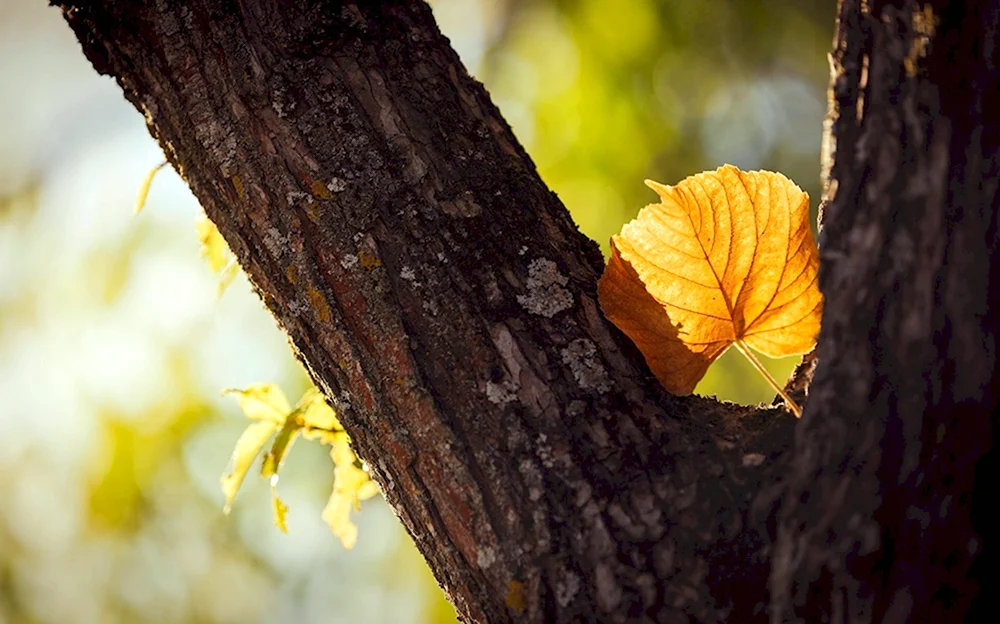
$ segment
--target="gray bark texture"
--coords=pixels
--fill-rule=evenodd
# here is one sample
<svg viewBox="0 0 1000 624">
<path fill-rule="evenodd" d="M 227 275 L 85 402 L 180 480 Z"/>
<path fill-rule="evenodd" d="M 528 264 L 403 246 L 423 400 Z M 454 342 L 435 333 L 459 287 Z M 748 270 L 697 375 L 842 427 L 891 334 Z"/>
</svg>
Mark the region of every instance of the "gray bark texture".
<svg viewBox="0 0 1000 624">
<path fill-rule="evenodd" d="M 630 342 L 603 318 L 595 294 L 603 259 L 544 183 L 482 86 L 468 75 L 422 2 L 335 2 L 315 0 L 63 1 L 57 2 L 97 71 L 114 76 L 218 228 L 342 422 L 463 620 L 473 622 L 989 621 L 996 592 L 997 515 L 989 510 L 997 475 L 998 200 L 1000 116 L 999 0 L 923 3 L 840 0 L 833 52 L 827 139 L 820 281 L 826 304 L 808 402 L 799 423 L 780 408 L 752 408 L 663 392 Z"/>
</svg>

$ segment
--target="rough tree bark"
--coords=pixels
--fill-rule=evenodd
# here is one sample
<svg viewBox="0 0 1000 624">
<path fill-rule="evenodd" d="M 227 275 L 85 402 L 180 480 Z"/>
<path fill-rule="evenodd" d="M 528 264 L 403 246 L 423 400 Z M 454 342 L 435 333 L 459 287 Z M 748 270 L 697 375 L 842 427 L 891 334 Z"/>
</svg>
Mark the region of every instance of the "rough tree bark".
<svg viewBox="0 0 1000 624">
<path fill-rule="evenodd" d="M 580 234 L 478 83 L 469 77 L 421 2 L 161 0 L 155 3 L 58 1 L 97 71 L 114 76 L 218 227 L 315 380 L 337 409 L 357 448 L 463 618 L 469 621 L 896 621 L 984 615 L 995 580 L 995 516 L 987 516 L 987 471 L 995 473 L 999 277 L 995 271 L 1000 91 L 997 43 L 1000 2 L 841 1 L 834 51 L 821 277 L 826 306 L 811 395 L 800 423 L 781 412 L 662 392 L 629 342 L 602 318 L 594 290 L 604 263 L 595 244 Z"/>
</svg>

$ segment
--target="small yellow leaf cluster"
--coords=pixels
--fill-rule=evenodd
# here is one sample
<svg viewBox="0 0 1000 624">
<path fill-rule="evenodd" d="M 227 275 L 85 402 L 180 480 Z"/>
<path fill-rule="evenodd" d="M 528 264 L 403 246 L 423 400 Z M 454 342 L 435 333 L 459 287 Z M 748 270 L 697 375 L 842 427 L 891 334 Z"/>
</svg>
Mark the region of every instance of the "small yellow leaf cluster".
<svg viewBox="0 0 1000 624">
<path fill-rule="evenodd" d="M 348 550 L 356 544 L 358 530 L 350 518 L 350 510 L 360 510 L 360 502 L 377 495 L 378 487 L 351 449 L 349 437 L 337 419 L 336 415 L 315 387 L 303 394 L 295 408 L 291 408 L 283 392 L 275 384 L 257 384 L 242 390 L 229 388 L 222 393 L 236 395 L 243 412 L 252 422 L 241 435 L 232 454 L 232 470 L 221 478 L 221 486 L 226 500 L 224 512 L 229 513 L 233 502 L 254 461 L 270 440 L 272 445 L 262 460 L 261 476 L 270 479 L 275 524 L 286 534 L 288 507 L 277 494 L 278 473 L 285 457 L 299 434 L 308 439 L 316 439 L 331 447 L 331 457 L 335 466 L 335 486 L 321 517 Z M 220 295 L 236 276 L 239 267 L 222 236 L 212 221 L 203 215 L 196 223 L 196 231 L 201 244 L 201 254 L 208 262 L 213 271 L 220 274 L 218 289 Z M 168 163 L 164 161 L 149 172 L 140 188 L 135 209 L 136 216 L 143 210 L 154 177 Z M 238 194 L 243 195 L 242 182 L 233 177 Z"/>
<path fill-rule="evenodd" d="M 782 174 L 763 171 L 744 172 L 730 165 L 695 175 L 673 186 L 646 181 L 662 200 L 646 207 L 611 240 L 611 257 L 597 289 L 604 314 L 635 343 L 662 384 L 674 394 L 689 394 L 713 362 L 732 345 L 742 352 L 782 395 L 797 416 L 799 410 L 748 349 L 773 357 L 806 353 L 813 347 L 820 327 L 822 297 L 817 284 L 818 253 L 809 224 L 808 195 Z"/>
<path fill-rule="evenodd" d="M 226 499 L 225 512 L 229 512 L 233 501 L 248 471 L 269 440 L 273 440 L 262 461 L 261 476 L 270 479 L 275 523 L 282 531 L 287 533 L 287 506 L 277 495 L 278 472 L 297 435 L 301 434 L 305 439 L 316 439 L 331 446 L 331 457 L 335 465 L 335 482 L 333 491 L 322 516 L 346 549 L 353 548 L 357 539 L 357 528 L 350 519 L 350 510 L 360 510 L 360 502 L 376 495 L 379 490 L 350 447 L 350 440 L 337 419 L 335 413 L 316 388 L 307 389 L 293 410 L 282 391 L 275 384 L 256 384 L 242 390 L 229 388 L 222 393 L 235 395 L 243 412 L 252 422 L 238 440 L 232 456 L 232 470 L 221 478 L 222 489 Z"/>
</svg>

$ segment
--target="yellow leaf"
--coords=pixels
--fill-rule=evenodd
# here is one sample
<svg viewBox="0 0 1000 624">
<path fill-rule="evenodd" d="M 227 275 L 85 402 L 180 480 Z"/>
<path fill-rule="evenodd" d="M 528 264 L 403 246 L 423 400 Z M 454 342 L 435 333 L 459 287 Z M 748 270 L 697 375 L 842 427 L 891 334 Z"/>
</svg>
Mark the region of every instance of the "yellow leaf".
<svg viewBox="0 0 1000 624">
<path fill-rule="evenodd" d="M 322 514 L 322 518 L 330 527 L 332 532 L 339 538 L 346 549 L 352 549 L 357 539 L 357 528 L 350 518 L 351 509 L 360 510 L 360 501 L 369 498 L 377 493 L 378 489 L 365 470 L 357 466 L 357 458 L 350 446 L 348 436 L 344 433 L 338 433 L 335 438 L 331 451 L 331 456 L 335 464 L 333 492 Z"/>
<path fill-rule="evenodd" d="M 224 269 L 229 261 L 229 250 L 224 240 L 213 222 L 203 215 L 196 223 L 196 231 L 201 244 L 201 253 L 208 261 L 213 271 L 218 273 Z"/>
<path fill-rule="evenodd" d="M 272 501 L 275 525 L 284 533 L 288 533 L 287 521 L 288 507 L 280 498 L 277 494 L 276 489 L 276 483 L 272 481 Z"/>
<path fill-rule="evenodd" d="M 153 179 L 160 170 L 168 164 L 168 162 L 164 161 L 150 170 L 139 189 L 136 204 L 134 210 L 134 215 L 138 215 L 142 210 L 144 208 Z"/>
<path fill-rule="evenodd" d="M 377 483 L 369 477 L 367 481 L 358 488 L 357 497 L 359 501 L 367 500 L 377 495 L 381 492 Z M 361 508 L 359 504 L 357 508 Z"/>
<path fill-rule="evenodd" d="M 239 438 L 232 455 L 232 470 L 221 479 L 222 490 L 226 499 L 224 511 L 228 514 L 237 493 L 254 460 L 268 440 L 278 430 L 278 425 L 272 421 L 267 420 L 250 424 Z"/>
<path fill-rule="evenodd" d="M 256 384 L 244 389 L 226 389 L 222 394 L 235 394 L 245 415 L 256 422 L 250 425 L 240 438 L 233 456 L 234 470 L 222 479 L 223 492 L 226 496 L 226 513 L 230 508 L 233 500 L 255 458 L 273 435 L 274 440 L 262 463 L 261 474 L 271 480 L 273 510 L 275 524 L 286 534 L 288 506 L 277 496 L 278 472 L 298 433 L 307 438 L 318 439 L 331 446 L 331 457 L 334 463 L 334 489 L 322 517 L 348 550 L 356 543 L 358 530 L 350 518 L 351 509 L 359 510 L 361 501 L 369 499 L 379 493 L 378 487 L 361 464 L 350 445 L 350 440 L 321 393 L 314 387 L 306 391 L 292 410 L 280 388 L 273 384 Z"/>
<path fill-rule="evenodd" d="M 322 513 L 322 518 L 330 527 L 333 534 L 339 538 L 344 548 L 349 550 L 353 548 L 357 541 L 358 528 L 350 519 L 351 506 L 348 499 L 338 493 L 335 489 Z"/>
<path fill-rule="evenodd" d="M 223 395 L 236 394 L 240 406 L 245 415 L 251 420 L 268 421 L 274 424 L 276 428 L 284 425 L 286 419 L 291 409 L 284 394 L 276 384 L 254 384 L 243 390 L 231 388 L 222 391 Z"/>
<path fill-rule="evenodd" d="M 304 427 L 301 431 L 302 437 L 308 440 L 318 440 L 321 444 L 333 445 L 335 442 L 337 437 L 342 434 L 342 431 L 328 431 L 323 429 L 319 429 Z"/>
<path fill-rule="evenodd" d="M 311 429 L 318 429 L 328 431 L 342 431 L 343 429 L 333 409 L 327 404 L 325 399 L 318 389 L 314 387 L 306 391 L 300 399 L 296 408 L 304 428 Z"/>
<path fill-rule="evenodd" d="M 239 266 L 224 239 L 212 221 L 203 215 L 196 223 L 196 231 L 201 244 L 200 253 L 208 262 L 212 271 L 220 275 L 217 292 L 220 296 L 238 274 Z"/>
<path fill-rule="evenodd" d="M 293 415 L 290 414 L 281 429 L 275 437 L 270 450 L 265 456 L 262 463 L 261 472 L 262 477 L 276 477 L 287 453 L 290 449 L 298 432 L 300 427 Z"/>
<path fill-rule="evenodd" d="M 693 176 L 672 187 L 646 181 L 662 201 L 646 207 L 611 240 L 611 258 L 598 286 L 600 302 L 607 317 L 635 342 L 661 383 L 674 394 L 689 394 L 713 362 L 735 342 L 742 352 L 748 346 L 772 358 L 805 353 L 813 347 L 820 325 L 822 298 L 816 282 L 818 253 L 809 225 L 808 196 L 782 174 L 761 171 L 743 172 L 730 165 Z"/>
<path fill-rule="evenodd" d="M 217 296 L 221 296 L 238 274 L 239 270 L 239 266 L 235 259 L 236 258 L 231 258 L 226 266 L 221 271 L 217 288 Z"/>
</svg>

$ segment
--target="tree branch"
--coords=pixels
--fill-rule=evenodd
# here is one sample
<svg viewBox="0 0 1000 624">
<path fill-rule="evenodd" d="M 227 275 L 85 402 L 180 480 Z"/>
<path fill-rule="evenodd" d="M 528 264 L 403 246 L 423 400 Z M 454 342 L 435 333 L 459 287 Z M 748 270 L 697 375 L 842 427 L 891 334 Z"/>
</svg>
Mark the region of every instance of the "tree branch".
<svg viewBox="0 0 1000 624">
<path fill-rule="evenodd" d="M 559 200 L 548 190 L 481 85 L 469 77 L 421 2 L 161 1 L 155 5 L 107 1 L 59 3 L 96 69 L 115 76 L 223 236 L 339 417 L 463 618 L 478 621 L 749 621 L 761 618 L 854 621 L 967 611 L 984 525 L 970 511 L 984 495 L 976 469 L 995 435 L 998 278 L 983 269 L 996 263 L 998 83 L 995 43 L 998 0 L 928 4 L 938 22 L 932 34 L 916 17 L 927 9 L 907 0 L 902 8 L 842 0 L 832 84 L 831 151 L 820 279 L 827 303 L 810 400 L 798 427 L 787 414 L 663 393 L 631 344 L 602 318 L 594 291 L 603 263 L 596 246 L 578 232 Z M 956 70 L 953 58 L 974 59 Z"/>
<path fill-rule="evenodd" d="M 832 63 L 829 174 L 821 240 L 820 284 L 826 302 L 809 412 L 798 430 L 778 525 L 770 582 L 773 620 L 840 621 L 962 621 L 983 583 L 995 575 L 995 554 L 971 568 L 997 524 L 986 468 L 996 477 L 996 460 L 983 461 L 997 437 L 998 378 L 996 365 L 1000 279 L 989 267 L 998 266 L 998 146 L 1000 139 L 1000 76 L 996 43 L 1000 2 L 903 4 L 841 0 Z"/>
<path fill-rule="evenodd" d="M 98 70 L 114 75 L 223 235 L 319 386 L 333 403 L 363 458 L 464 618 L 480 621 L 679 620 L 692 613 L 707 621 L 764 600 L 764 569 L 744 564 L 761 540 L 748 524 L 748 493 L 770 474 L 769 458 L 787 446 L 791 428 L 756 445 L 754 428 L 788 417 L 765 413 L 741 422 L 747 408 L 664 394 L 630 343 L 601 317 L 594 287 L 604 265 L 596 245 L 579 233 L 562 204 L 545 186 L 481 85 L 469 77 L 422 3 L 242 3 L 240 10 L 217 0 L 161 3 L 154 9 L 127 3 L 63 4 L 65 14 Z"/>
</svg>

